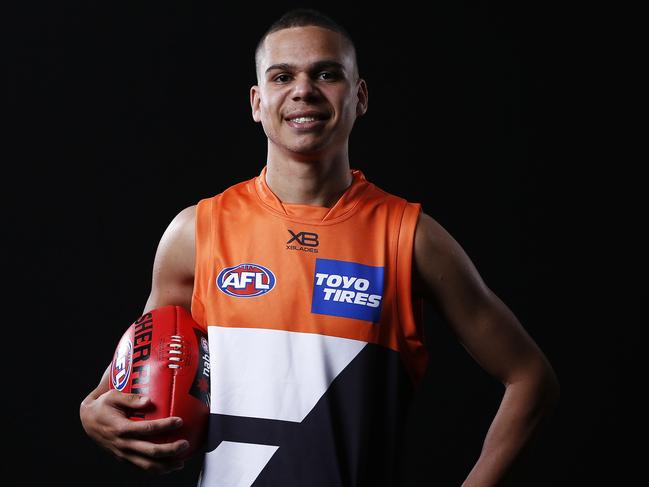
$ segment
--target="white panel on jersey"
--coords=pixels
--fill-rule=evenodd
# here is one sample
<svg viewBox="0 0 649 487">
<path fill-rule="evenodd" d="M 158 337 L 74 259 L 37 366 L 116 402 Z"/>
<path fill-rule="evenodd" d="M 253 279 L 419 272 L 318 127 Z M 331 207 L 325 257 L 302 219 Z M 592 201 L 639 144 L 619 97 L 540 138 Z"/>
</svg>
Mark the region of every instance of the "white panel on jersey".
<svg viewBox="0 0 649 487">
<path fill-rule="evenodd" d="M 211 413 L 301 422 L 326 391 L 331 383 L 368 343 L 363 341 L 317 334 L 268 329 L 209 326 L 208 330 L 211 364 Z"/>
<path fill-rule="evenodd" d="M 222 441 L 214 451 L 206 453 L 198 485 L 200 487 L 204 485 L 216 486 L 231 487 L 249 487 L 255 480 L 279 447 L 278 446 Z"/>
</svg>

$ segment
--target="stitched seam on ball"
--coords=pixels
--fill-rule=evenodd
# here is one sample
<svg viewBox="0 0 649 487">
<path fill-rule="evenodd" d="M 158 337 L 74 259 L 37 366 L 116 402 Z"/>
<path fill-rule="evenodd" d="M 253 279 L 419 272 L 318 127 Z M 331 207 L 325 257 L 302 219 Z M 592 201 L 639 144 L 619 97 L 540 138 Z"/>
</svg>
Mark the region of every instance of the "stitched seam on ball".
<svg viewBox="0 0 649 487">
<path fill-rule="evenodd" d="M 172 369 L 172 382 L 170 390 L 170 410 L 169 415 L 173 416 L 175 412 L 174 406 L 175 406 L 174 402 L 175 394 L 174 394 L 176 383 L 176 374 L 173 370 L 180 370 L 178 369 Z M 174 326 L 174 335 L 179 336 L 178 323 L 179 315 L 177 306 L 174 306 L 175 319 Z"/>
</svg>

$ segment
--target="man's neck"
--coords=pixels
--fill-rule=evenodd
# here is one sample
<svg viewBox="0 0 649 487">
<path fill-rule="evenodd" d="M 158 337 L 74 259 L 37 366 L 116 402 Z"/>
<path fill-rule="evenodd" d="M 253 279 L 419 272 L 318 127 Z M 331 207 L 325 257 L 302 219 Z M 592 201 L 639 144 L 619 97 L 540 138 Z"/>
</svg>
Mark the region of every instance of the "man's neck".
<svg viewBox="0 0 649 487">
<path fill-rule="evenodd" d="M 353 181 L 348 160 L 345 154 L 337 158 L 304 161 L 285 157 L 269 157 L 267 161 L 266 182 L 271 191 L 284 203 L 332 207 Z"/>
</svg>

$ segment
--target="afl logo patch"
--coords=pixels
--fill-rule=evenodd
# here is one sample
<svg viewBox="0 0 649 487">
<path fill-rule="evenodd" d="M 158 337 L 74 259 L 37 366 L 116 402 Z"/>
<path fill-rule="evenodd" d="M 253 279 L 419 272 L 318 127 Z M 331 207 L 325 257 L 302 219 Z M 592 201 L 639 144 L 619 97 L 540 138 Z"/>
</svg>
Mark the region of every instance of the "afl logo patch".
<svg viewBox="0 0 649 487">
<path fill-rule="evenodd" d="M 219 274 L 216 280 L 217 287 L 223 292 L 228 295 L 236 297 L 255 297 L 270 292 L 274 287 L 276 282 L 276 278 L 271 270 L 263 266 L 252 263 L 244 263 L 236 266 L 225 268 Z"/>
<path fill-rule="evenodd" d="M 111 370 L 110 375 L 113 387 L 117 390 L 122 391 L 129 381 L 132 365 L 132 344 L 130 339 L 125 338 L 120 344 L 115 354 L 114 360 L 111 365 Z"/>
</svg>

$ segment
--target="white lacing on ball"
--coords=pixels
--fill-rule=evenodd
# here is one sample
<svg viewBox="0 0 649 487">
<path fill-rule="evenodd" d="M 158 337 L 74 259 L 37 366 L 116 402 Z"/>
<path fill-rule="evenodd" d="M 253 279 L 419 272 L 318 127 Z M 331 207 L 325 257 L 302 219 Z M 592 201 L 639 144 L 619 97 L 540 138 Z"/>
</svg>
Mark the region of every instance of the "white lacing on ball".
<svg viewBox="0 0 649 487">
<path fill-rule="evenodd" d="M 182 347 L 183 348 L 182 340 L 182 336 L 172 335 L 171 338 L 171 343 L 169 343 L 170 350 L 168 350 L 169 355 L 168 360 L 175 362 L 181 362 L 183 361 L 182 357 L 175 357 L 170 355 L 172 354 L 183 355 Z M 174 369 L 180 369 L 181 365 L 174 363 L 169 363 L 167 368 Z"/>
</svg>

